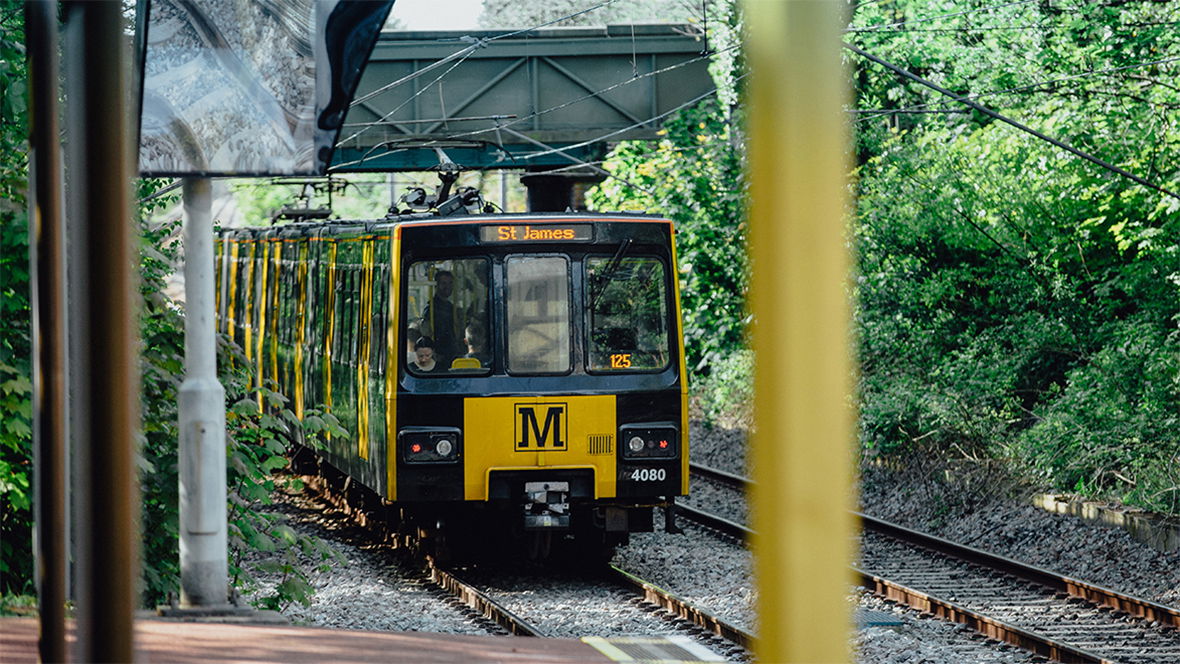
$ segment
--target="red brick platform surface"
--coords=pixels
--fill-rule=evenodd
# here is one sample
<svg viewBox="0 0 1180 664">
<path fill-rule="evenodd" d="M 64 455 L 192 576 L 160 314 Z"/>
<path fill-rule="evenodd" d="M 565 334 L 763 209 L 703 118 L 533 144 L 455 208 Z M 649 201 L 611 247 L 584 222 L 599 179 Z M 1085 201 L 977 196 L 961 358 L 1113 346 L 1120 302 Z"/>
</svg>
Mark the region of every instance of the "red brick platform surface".
<svg viewBox="0 0 1180 664">
<path fill-rule="evenodd" d="M 472 636 L 424 633 L 395 633 L 337 630 L 312 627 L 199 623 L 161 620 L 136 620 L 136 645 L 139 662 L 200 663 L 247 663 L 270 662 L 295 664 L 336 662 L 341 664 L 378 662 L 394 664 L 524 663 L 535 664 L 605 663 L 612 661 L 589 645 L 575 639 L 541 639 L 522 637 Z M 0 623 L 0 664 L 36 663 L 38 626 L 34 618 L 1 618 Z"/>
</svg>

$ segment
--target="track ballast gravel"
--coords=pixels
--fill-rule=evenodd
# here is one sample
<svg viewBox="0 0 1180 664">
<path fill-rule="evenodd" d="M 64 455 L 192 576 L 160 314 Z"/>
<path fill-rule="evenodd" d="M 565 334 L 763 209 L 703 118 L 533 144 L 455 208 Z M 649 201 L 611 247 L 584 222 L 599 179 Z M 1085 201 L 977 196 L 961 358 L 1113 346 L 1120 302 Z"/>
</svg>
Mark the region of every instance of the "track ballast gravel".
<svg viewBox="0 0 1180 664">
<path fill-rule="evenodd" d="M 1137 542 L 1120 530 L 1093 526 L 1074 517 L 1046 513 L 1018 501 L 978 496 L 946 502 L 937 486 L 917 487 L 911 478 L 900 479 L 881 469 L 868 469 L 861 484 L 863 511 L 901 524 L 1167 604 L 1180 604 L 1180 554 L 1163 554 Z M 285 512 L 295 530 L 324 537 L 344 560 L 311 577 L 316 590 L 310 606 L 291 605 L 283 612 L 296 623 L 354 629 L 486 634 L 490 629 L 424 581 L 416 570 L 407 569 L 388 550 L 367 548 L 343 526 L 333 524 L 327 511 L 281 503 L 274 508 Z M 614 563 L 677 594 L 733 624 L 756 631 L 750 554 L 739 544 L 688 525 L 685 535 L 667 535 L 657 524 L 657 533 L 632 535 L 630 544 L 619 549 Z M 857 590 L 849 597 L 858 607 L 892 613 L 904 623 L 899 627 L 858 629 L 853 638 L 859 661 L 867 664 L 969 661 L 974 662 L 1033 662 L 1026 654 L 975 637 L 968 630 L 920 616 Z M 714 429 L 695 422 L 691 428 L 693 460 L 747 476 L 745 431 Z M 694 485 L 690 501 L 705 509 L 728 502 L 730 517 L 743 521 L 744 506 L 733 504 L 724 489 Z M 562 602 L 559 595 L 537 598 L 537 602 Z M 267 583 L 278 583 L 279 577 L 259 575 Z M 582 630 L 571 623 L 568 635 Z M 661 633 L 670 627 L 651 627 Z"/>
</svg>

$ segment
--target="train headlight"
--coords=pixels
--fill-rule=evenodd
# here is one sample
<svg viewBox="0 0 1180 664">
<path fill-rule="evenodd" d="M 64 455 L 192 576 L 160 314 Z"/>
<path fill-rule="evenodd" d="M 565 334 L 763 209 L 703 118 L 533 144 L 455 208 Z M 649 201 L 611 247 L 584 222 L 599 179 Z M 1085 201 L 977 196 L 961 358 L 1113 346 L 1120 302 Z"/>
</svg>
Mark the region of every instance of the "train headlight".
<svg viewBox="0 0 1180 664">
<path fill-rule="evenodd" d="M 446 427 L 405 427 L 398 431 L 398 444 L 401 451 L 403 461 L 407 463 L 422 464 L 455 463 L 459 461 L 461 454 L 461 429 Z"/>
<path fill-rule="evenodd" d="M 636 453 L 642 452 L 645 446 L 645 442 L 643 438 L 639 436 L 632 436 L 628 442 L 628 446 L 631 452 Z"/>
<path fill-rule="evenodd" d="M 625 459 L 667 459 L 679 457 L 679 438 L 678 429 L 672 424 L 658 423 L 626 425 L 620 429 L 620 439 L 628 441 L 622 453 Z"/>
</svg>

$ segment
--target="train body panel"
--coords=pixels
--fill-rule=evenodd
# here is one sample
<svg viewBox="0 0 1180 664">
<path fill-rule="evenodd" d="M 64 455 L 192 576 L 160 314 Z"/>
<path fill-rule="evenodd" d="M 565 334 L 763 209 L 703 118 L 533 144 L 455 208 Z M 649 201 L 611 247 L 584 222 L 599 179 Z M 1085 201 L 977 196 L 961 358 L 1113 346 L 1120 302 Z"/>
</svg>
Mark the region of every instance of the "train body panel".
<svg viewBox="0 0 1180 664">
<path fill-rule="evenodd" d="M 615 397 L 611 395 L 560 395 L 554 396 L 488 397 L 466 399 L 464 403 L 464 429 L 467 433 L 464 478 L 466 500 L 489 500 L 492 495 L 490 488 L 496 477 L 534 469 L 538 481 L 544 481 L 548 473 L 557 470 L 577 470 L 590 472 L 591 499 L 615 498 Z"/>
<path fill-rule="evenodd" d="M 223 229 L 217 243 L 219 326 L 243 349 L 259 383 L 285 395 L 298 418 L 321 406 L 337 417 L 349 434 L 319 441 L 319 452 L 327 462 L 397 507 L 426 514 L 508 505 L 531 527 L 578 527 L 577 519 L 607 530 L 650 529 L 650 509 L 688 492 L 687 399 L 673 228 L 666 220 L 628 215 L 510 215 L 454 219 L 296 224 L 273 229 Z"/>
</svg>

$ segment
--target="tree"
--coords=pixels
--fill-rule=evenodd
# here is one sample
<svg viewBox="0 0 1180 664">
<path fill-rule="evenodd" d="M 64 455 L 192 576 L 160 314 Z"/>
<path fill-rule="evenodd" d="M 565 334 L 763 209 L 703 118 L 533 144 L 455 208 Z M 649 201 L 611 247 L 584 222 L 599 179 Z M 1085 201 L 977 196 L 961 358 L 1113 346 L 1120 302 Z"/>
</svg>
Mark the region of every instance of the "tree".
<svg viewBox="0 0 1180 664">
<path fill-rule="evenodd" d="M 1136 184 L 981 114 L 969 113 L 934 92 L 863 61 L 855 61 L 859 267 L 858 312 L 861 341 L 862 443 L 876 454 L 922 450 L 1008 458 L 1053 487 L 1105 494 L 1157 509 L 1180 511 L 1180 444 L 1173 433 L 1180 407 L 1175 358 L 1180 356 L 1180 234 L 1177 198 Z M 1176 41 L 1168 7 L 1148 1 L 1085 3 L 1065 8 L 1050 2 L 981 8 L 957 2 L 862 3 L 854 14 L 852 39 L 866 50 L 1074 145 L 1176 192 L 1180 91 L 1172 84 Z"/>
</svg>

